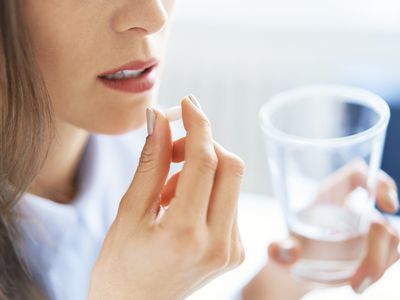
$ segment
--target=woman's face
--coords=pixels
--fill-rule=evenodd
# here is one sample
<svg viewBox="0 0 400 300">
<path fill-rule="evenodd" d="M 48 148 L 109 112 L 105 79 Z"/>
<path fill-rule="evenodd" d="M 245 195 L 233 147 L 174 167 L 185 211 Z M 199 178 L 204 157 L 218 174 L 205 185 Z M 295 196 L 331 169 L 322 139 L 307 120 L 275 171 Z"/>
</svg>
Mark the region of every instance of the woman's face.
<svg viewBox="0 0 400 300">
<path fill-rule="evenodd" d="M 42 73 L 58 119 L 92 132 L 111 134 L 123 133 L 139 127 L 145 122 L 145 108 L 155 103 L 161 66 L 165 48 L 174 0 L 23 0 L 23 16 L 27 22 L 32 39 L 35 57 Z M 122 69 L 128 78 L 118 79 L 124 74 L 116 72 Z"/>
</svg>

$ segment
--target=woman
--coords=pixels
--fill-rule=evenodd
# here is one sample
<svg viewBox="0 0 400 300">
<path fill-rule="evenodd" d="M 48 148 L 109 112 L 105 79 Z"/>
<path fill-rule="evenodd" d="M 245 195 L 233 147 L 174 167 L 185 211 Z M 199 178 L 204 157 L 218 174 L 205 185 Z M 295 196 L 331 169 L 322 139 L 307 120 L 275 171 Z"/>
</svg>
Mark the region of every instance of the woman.
<svg viewBox="0 0 400 300">
<path fill-rule="evenodd" d="M 240 264 L 244 257 L 236 220 L 236 204 L 244 169 L 242 160 L 222 147 L 213 140 L 209 122 L 194 97 L 187 97 L 181 102 L 182 116 L 187 136 L 173 142 L 167 117 L 156 108 L 145 109 L 155 105 L 160 70 L 174 4 L 174 0 L 119 0 L 115 1 L 45 0 L 0 0 L 1 139 L 1 148 L 0 299 L 182 299 L 214 278 Z M 148 133 L 134 178 L 129 181 L 135 166 L 135 151 L 142 146 L 138 137 L 131 132 L 144 124 L 146 116 Z M 185 160 L 184 168 L 166 181 L 171 163 Z M 169 209 L 160 218 L 160 204 L 169 205 Z"/>
</svg>

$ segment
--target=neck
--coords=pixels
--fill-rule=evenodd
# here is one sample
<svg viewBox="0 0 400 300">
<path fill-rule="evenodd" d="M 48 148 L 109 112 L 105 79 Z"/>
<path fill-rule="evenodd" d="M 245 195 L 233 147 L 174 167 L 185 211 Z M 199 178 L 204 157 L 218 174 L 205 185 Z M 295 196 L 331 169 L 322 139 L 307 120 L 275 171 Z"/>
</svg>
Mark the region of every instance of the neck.
<svg viewBox="0 0 400 300">
<path fill-rule="evenodd" d="M 72 201 L 76 195 L 77 191 L 76 177 L 79 164 L 81 158 L 89 136 L 88 132 L 57 119 L 56 124 L 56 136 L 51 144 L 48 156 L 42 168 L 28 190 L 31 193 L 51 200 L 57 202 L 64 203 L 68 203 Z"/>
</svg>

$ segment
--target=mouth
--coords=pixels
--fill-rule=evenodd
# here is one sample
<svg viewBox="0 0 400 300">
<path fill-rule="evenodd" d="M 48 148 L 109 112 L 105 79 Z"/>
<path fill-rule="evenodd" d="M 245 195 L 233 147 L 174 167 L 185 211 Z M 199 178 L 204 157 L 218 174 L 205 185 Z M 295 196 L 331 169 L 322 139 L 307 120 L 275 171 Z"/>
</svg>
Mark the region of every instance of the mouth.
<svg viewBox="0 0 400 300">
<path fill-rule="evenodd" d="M 100 81 L 108 87 L 117 90 L 130 93 L 138 93 L 146 91 L 150 89 L 154 86 L 156 79 L 156 69 L 159 62 L 155 59 L 151 59 L 147 61 L 135 61 L 120 67 L 103 73 L 97 76 Z"/>
<path fill-rule="evenodd" d="M 99 76 L 101 78 L 111 80 L 117 80 L 133 78 L 137 78 L 143 75 L 151 69 L 152 68 L 145 68 L 147 69 L 137 70 L 125 70 L 114 73 L 109 75 L 105 75 Z"/>
</svg>

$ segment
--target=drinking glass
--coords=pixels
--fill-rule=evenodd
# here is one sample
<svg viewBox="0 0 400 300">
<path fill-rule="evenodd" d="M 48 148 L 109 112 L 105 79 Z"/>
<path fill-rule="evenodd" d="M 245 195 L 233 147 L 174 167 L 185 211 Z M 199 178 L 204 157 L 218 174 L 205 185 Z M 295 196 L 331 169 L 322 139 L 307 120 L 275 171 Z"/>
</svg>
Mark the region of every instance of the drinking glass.
<svg viewBox="0 0 400 300">
<path fill-rule="evenodd" d="M 362 89 L 347 86 L 323 85 L 302 87 L 280 93 L 265 103 L 260 111 L 260 120 L 270 168 L 275 195 L 280 201 L 289 235 L 299 242 L 302 250 L 300 260 L 293 266 L 292 271 L 296 276 L 326 285 L 335 285 L 344 283 L 353 275 L 366 253 L 366 239 L 374 207 L 377 176 L 380 166 L 386 130 L 391 115 L 387 104 L 381 97 Z"/>
</svg>

